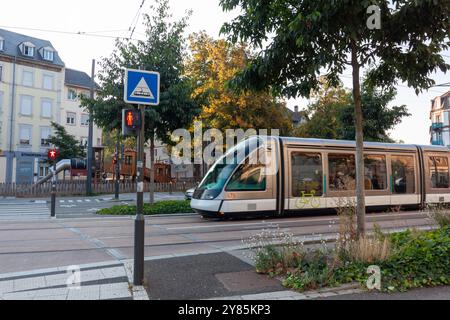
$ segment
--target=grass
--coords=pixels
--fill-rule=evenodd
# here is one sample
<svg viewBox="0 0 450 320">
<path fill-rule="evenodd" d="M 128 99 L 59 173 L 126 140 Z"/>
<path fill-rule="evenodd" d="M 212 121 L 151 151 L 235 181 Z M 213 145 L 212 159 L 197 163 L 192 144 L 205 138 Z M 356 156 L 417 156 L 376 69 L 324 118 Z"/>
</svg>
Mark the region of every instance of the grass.
<svg viewBox="0 0 450 320">
<path fill-rule="evenodd" d="M 165 214 L 186 213 L 192 213 L 193 211 L 190 205 L 190 201 L 180 200 L 164 200 L 156 202 L 152 205 L 148 204 L 144 204 L 143 210 L 145 215 Z M 105 215 L 136 215 L 136 205 L 117 205 L 112 207 L 100 209 L 96 214 Z"/>
</svg>

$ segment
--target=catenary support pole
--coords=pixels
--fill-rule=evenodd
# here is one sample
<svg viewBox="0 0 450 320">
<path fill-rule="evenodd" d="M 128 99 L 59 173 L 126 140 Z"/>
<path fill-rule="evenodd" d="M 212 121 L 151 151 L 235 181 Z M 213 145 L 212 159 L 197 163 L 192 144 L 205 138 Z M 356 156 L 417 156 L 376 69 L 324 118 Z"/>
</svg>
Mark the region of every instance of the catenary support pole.
<svg viewBox="0 0 450 320">
<path fill-rule="evenodd" d="M 88 141 L 87 164 L 87 172 L 86 189 L 86 193 L 88 196 L 92 194 L 92 182 L 93 156 L 93 125 L 92 110 L 93 106 L 91 104 L 89 112 L 89 122 Z M 95 75 L 95 61 L 93 58 L 92 63 L 91 81 L 90 96 L 91 101 L 94 99 Z"/>
</svg>

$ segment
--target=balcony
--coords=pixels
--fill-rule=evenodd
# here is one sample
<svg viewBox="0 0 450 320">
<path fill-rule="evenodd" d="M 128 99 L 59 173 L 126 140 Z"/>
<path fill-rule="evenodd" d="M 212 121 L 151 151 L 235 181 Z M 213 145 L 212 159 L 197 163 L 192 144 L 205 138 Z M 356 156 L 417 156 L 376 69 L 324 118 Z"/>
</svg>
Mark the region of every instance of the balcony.
<svg viewBox="0 0 450 320">
<path fill-rule="evenodd" d="M 432 140 L 432 145 L 438 145 L 443 146 L 444 144 L 443 140 Z"/>
<path fill-rule="evenodd" d="M 441 122 L 434 122 L 436 123 L 432 123 L 431 129 L 433 130 L 442 129 L 443 127 L 443 123 Z"/>
</svg>

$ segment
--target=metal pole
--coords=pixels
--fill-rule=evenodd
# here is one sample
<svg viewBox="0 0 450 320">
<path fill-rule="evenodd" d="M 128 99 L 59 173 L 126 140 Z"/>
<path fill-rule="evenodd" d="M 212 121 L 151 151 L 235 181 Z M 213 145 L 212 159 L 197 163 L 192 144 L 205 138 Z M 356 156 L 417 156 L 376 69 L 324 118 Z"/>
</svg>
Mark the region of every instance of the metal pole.
<svg viewBox="0 0 450 320">
<path fill-rule="evenodd" d="M 144 248 L 145 242 L 144 238 L 145 232 L 145 219 L 143 213 L 144 187 L 144 169 L 143 165 L 144 153 L 144 146 L 145 136 L 144 132 L 145 128 L 145 106 L 139 104 L 139 108 L 141 116 L 141 126 L 138 137 L 137 168 L 137 209 L 135 221 L 135 232 L 134 255 L 134 285 L 142 285 L 144 276 Z"/>
<path fill-rule="evenodd" d="M 87 170 L 86 191 L 87 196 L 92 194 L 92 180 L 93 158 L 93 123 L 91 106 L 89 113 L 89 121 L 88 142 L 87 165 Z M 91 83 L 90 94 L 90 99 L 94 99 L 94 93 L 95 79 L 94 81 L 95 73 L 95 58 L 92 61 Z"/>
<path fill-rule="evenodd" d="M 55 211 L 56 203 L 56 158 L 53 162 L 53 172 L 52 181 L 51 200 L 51 217 L 55 217 L 56 215 Z"/>
<path fill-rule="evenodd" d="M 119 131 L 117 132 L 116 151 L 116 155 L 115 174 L 116 172 L 115 181 L 115 199 L 118 200 L 119 198 L 119 191 L 120 185 L 119 187 L 120 173 L 120 143 L 119 139 L 120 135 Z"/>
</svg>

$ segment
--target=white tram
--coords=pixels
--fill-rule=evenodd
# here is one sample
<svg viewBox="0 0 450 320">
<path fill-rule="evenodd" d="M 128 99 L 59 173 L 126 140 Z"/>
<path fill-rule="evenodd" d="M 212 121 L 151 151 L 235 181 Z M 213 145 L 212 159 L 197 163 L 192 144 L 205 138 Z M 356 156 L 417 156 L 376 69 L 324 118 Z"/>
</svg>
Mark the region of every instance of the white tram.
<svg viewBox="0 0 450 320">
<path fill-rule="evenodd" d="M 292 213 L 336 208 L 339 199 L 355 197 L 355 141 L 346 141 L 262 136 L 253 136 L 243 141 L 230 150 L 212 166 L 193 194 L 191 206 L 196 212 L 205 217 L 220 217 L 254 215 L 271 216 L 280 216 Z M 369 209 L 383 208 L 391 206 L 414 207 L 422 207 L 427 203 L 435 203 L 450 202 L 449 165 L 450 150 L 446 147 L 365 142 L 364 146 L 366 205 Z"/>
</svg>

